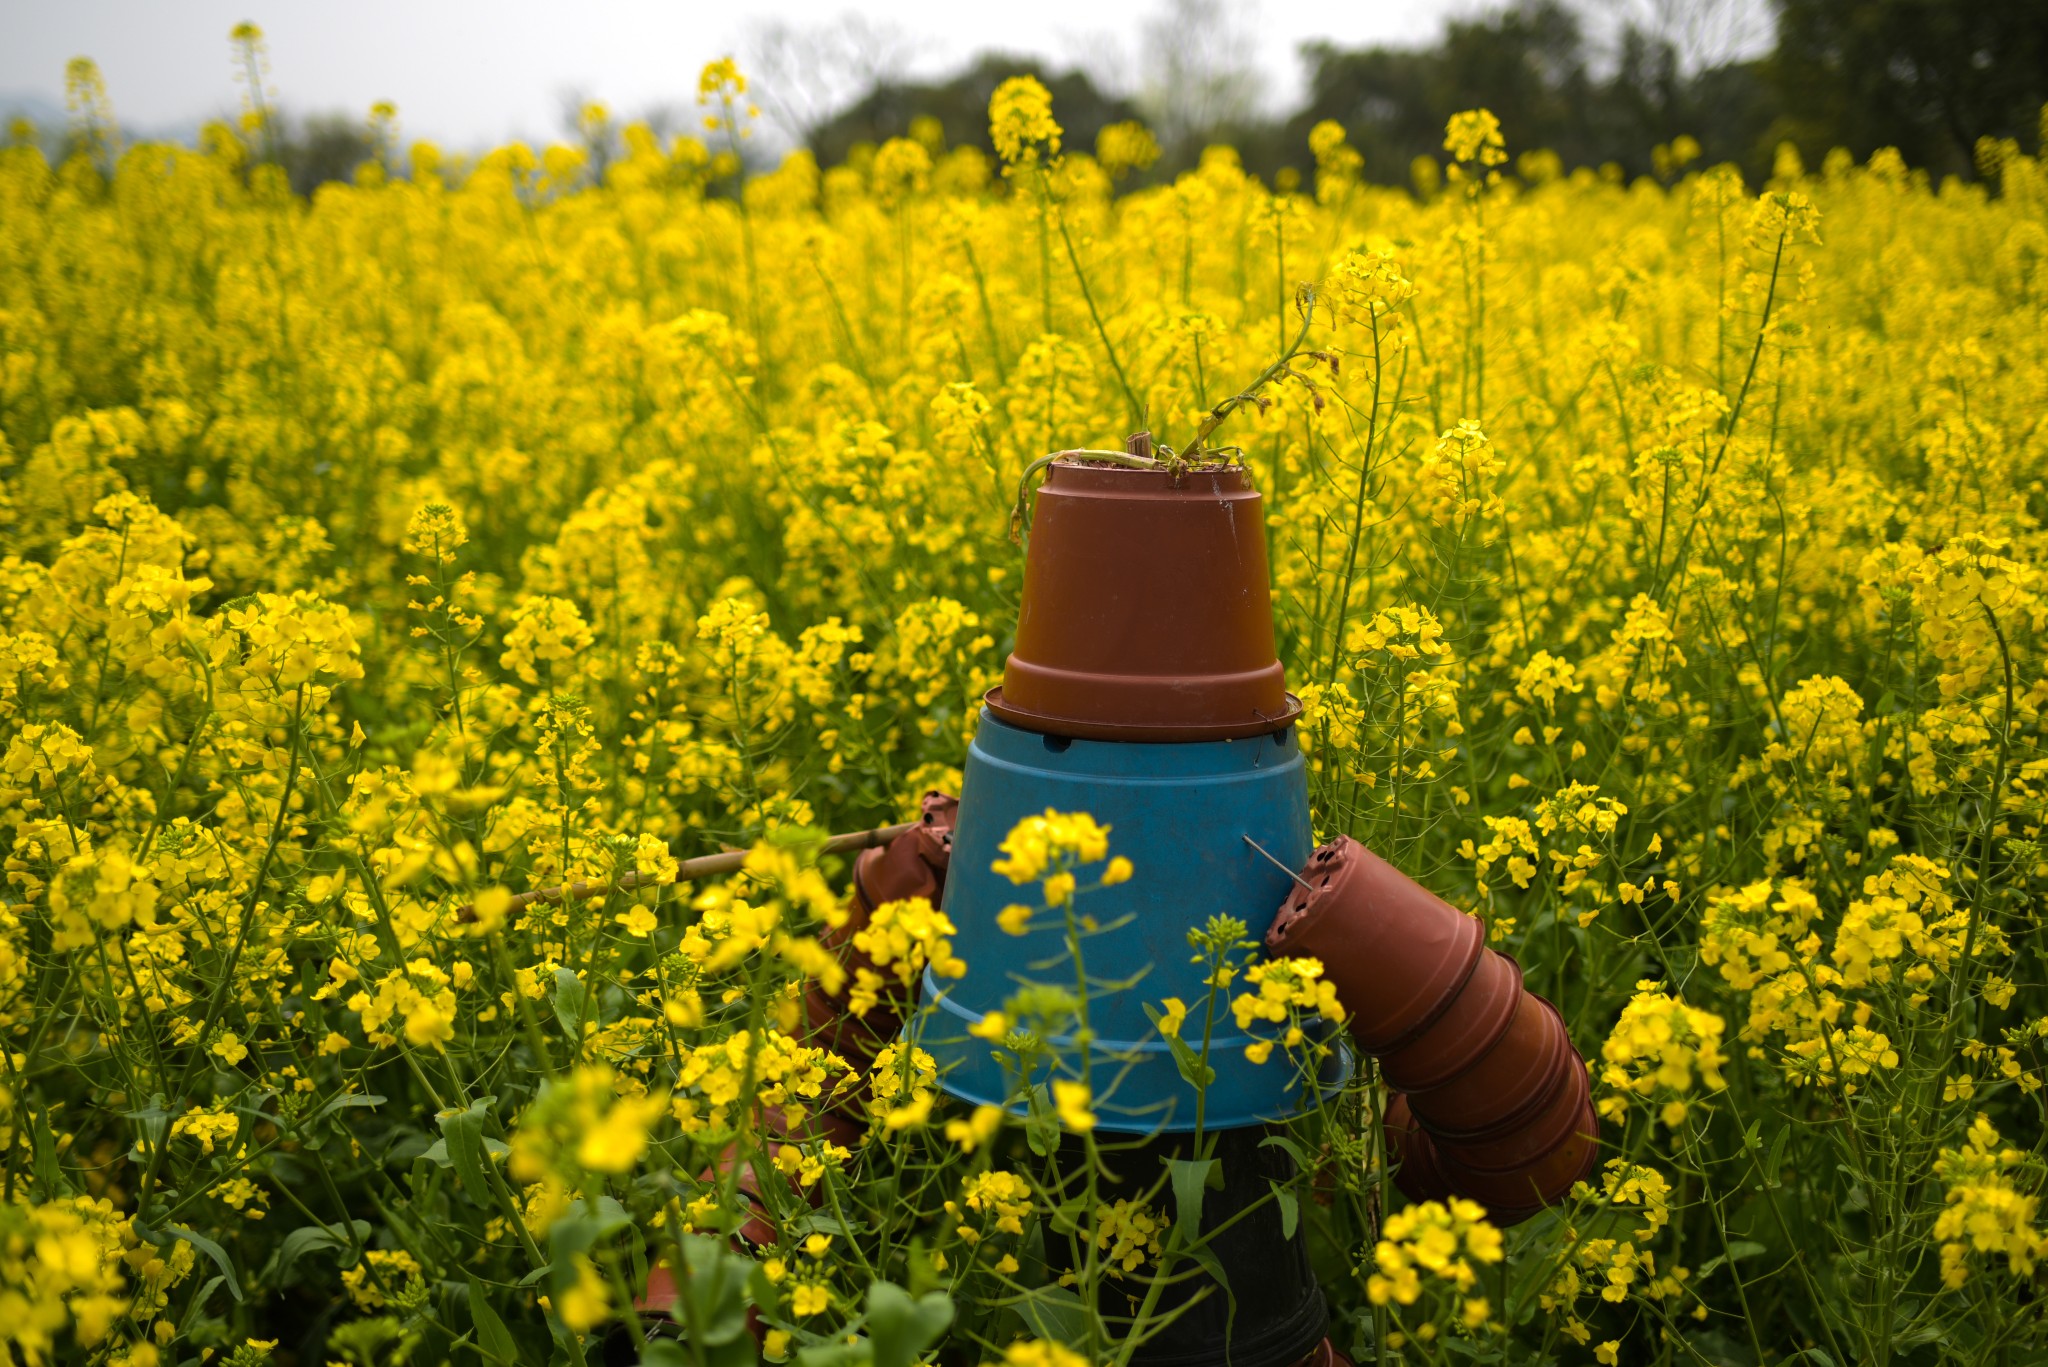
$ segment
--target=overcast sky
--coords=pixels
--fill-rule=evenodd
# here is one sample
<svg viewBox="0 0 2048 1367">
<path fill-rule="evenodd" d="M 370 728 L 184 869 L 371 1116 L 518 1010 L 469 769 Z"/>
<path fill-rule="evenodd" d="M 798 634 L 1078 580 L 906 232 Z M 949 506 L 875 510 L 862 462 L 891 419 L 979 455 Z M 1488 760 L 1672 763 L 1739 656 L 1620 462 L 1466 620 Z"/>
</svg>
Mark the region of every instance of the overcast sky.
<svg viewBox="0 0 2048 1367">
<path fill-rule="evenodd" d="M 767 0 L 722 5 L 683 0 L 591 0 L 575 5 L 527 0 L 233 0 L 0 0 L 0 113 L 29 99 L 62 109 L 65 65 L 75 55 L 98 62 L 122 127 L 139 132 L 184 128 L 239 107 L 226 34 L 239 20 L 254 20 L 267 34 L 273 88 L 290 111 L 363 113 L 378 99 L 397 103 L 403 136 L 436 138 L 455 148 L 558 135 L 563 92 L 578 89 L 629 116 L 654 104 L 689 104 L 697 72 L 708 59 L 731 53 L 745 57 L 750 33 L 764 20 L 822 29 L 850 9 L 847 0 Z M 918 72 L 942 71 L 981 49 L 1001 49 L 1102 70 L 1129 69 L 1115 54 L 1135 54 L 1142 24 L 1161 10 L 1163 0 L 893 0 L 859 7 L 870 20 L 894 26 L 911 42 Z M 1300 95 L 1299 43 L 1321 37 L 1346 45 L 1429 41 L 1446 15 L 1483 8 L 1481 0 L 1226 1 L 1251 38 L 1273 107 L 1284 107 Z"/>
</svg>

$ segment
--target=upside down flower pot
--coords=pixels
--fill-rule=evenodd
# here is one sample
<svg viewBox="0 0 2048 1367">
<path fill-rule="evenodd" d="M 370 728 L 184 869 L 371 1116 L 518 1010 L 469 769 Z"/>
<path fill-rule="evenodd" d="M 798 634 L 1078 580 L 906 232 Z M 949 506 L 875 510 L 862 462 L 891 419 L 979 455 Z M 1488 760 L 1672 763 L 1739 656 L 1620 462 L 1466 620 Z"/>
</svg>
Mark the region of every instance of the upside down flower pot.
<svg viewBox="0 0 2048 1367">
<path fill-rule="evenodd" d="M 1412 1201 L 1447 1201 L 1453 1194 L 1448 1180 L 1444 1175 L 1432 1141 L 1414 1117 L 1407 1098 L 1403 1094 L 1395 1093 L 1390 1096 L 1384 1112 L 1383 1125 L 1397 1188 Z"/>
<path fill-rule="evenodd" d="M 1597 1160 L 1598 1131 L 1585 1065 L 1571 1044 L 1563 1019 L 1549 1003 L 1526 990 L 1516 962 L 1484 946 L 1484 927 L 1346 836 L 1318 848 L 1278 911 L 1266 940 L 1269 953 L 1319 957 L 1349 1017 L 1353 1039 L 1376 1058 L 1393 1095 L 1383 1122 L 1401 1190 L 1417 1201 L 1463 1195 L 1486 1204 L 1498 1223 L 1511 1223 L 1563 1198 Z"/>
<path fill-rule="evenodd" d="M 1285 898 L 1264 938 L 1269 955 L 1318 958 L 1346 1009 L 1351 1034 L 1363 1050 L 1378 1054 L 1394 1051 L 1421 1035 L 1457 994 L 1479 964 L 1485 931 L 1477 919 L 1463 915 L 1346 835 L 1318 848 L 1302 868 L 1301 881 L 1284 885 Z"/>
<path fill-rule="evenodd" d="M 1561 1017 L 1546 1000 L 1518 988 L 1514 1017 L 1496 1042 L 1459 1075 L 1422 1090 L 1386 1071 L 1389 1085 L 1406 1089 L 1416 1117 L 1436 1134 L 1446 1136 L 1482 1136 L 1494 1130 L 1522 1128 L 1553 1092 L 1562 1088 L 1565 1071 L 1581 1067 Z"/>
<path fill-rule="evenodd" d="M 1261 498 L 1243 465 L 1171 470 L 1056 461 L 1038 494 L 1014 646 L 1001 685 L 987 695 L 987 708 L 1009 726 L 1067 737 L 1143 741 L 1196 741 L 1269 735 L 1299 715 L 1300 703 L 1287 694 L 1275 644 Z"/>
<path fill-rule="evenodd" d="M 1484 1204 L 1490 1221 L 1503 1229 L 1521 1222 L 1565 1198 L 1577 1182 L 1590 1176 L 1597 1164 L 1599 1132 L 1596 1113 L 1589 1104 L 1559 1142 L 1512 1171 L 1493 1172 L 1465 1167 L 1446 1155 L 1409 1109 L 1409 1099 L 1397 1092 L 1390 1097 L 1384 1120 L 1396 1187 L 1412 1201 L 1443 1201 L 1458 1195 Z"/>
<path fill-rule="evenodd" d="M 1017 887 L 993 870 L 1002 842 L 1019 820 L 1051 810 L 1088 812 L 1110 829 L 1110 848 L 1135 866 L 1130 881 L 1081 895 L 1075 909 L 1102 928 L 1081 942 L 1092 990 L 1088 1046 L 1066 1034 L 1050 1040 L 1053 1056 L 1031 1081 L 1090 1077 L 1099 1127 L 1121 1133 L 1185 1132 L 1196 1128 L 1196 1095 L 1145 1010 L 1175 996 L 1190 1007 L 1188 1034 L 1197 1041 L 1207 988 L 1186 936 L 1215 913 L 1236 914 L 1261 936 L 1290 877 L 1246 844 L 1245 835 L 1291 865 L 1307 858 L 1310 836 L 1304 762 L 1291 729 L 1245 739 L 1157 744 L 1071 739 L 1025 731 L 985 714 L 968 754 L 944 904 L 967 975 L 955 981 L 926 971 L 917 1042 L 939 1061 L 943 1089 L 974 1104 L 1013 1104 L 1017 1088 L 1003 1049 L 969 1033 L 1025 983 L 1075 984 L 1058 916 L 1040 913 L 1030 934 L 1012 937 L 997 922 L 1006 906 L 1036 901 L 1036 886 Z M 1203 1123 L 1210 1129 L 1255 1125 L 1297 1113 L 1307 1087 L 1336 1079 L 1302 1080 L 1277 1049 L 1265 1063 L 1250 1063 L 1244 1050 L 1264 1037 L 1239 1031 L 1220 1000 Z"/>
<path fill-rule="evenodd" d="M 1380 1054 L 1381 1070 L 1389 1085 L 1411 1093 L 1428 1093 L 1468 1074 L 1480 1060 L 1490 1054 L 1512 1026 L 1525 995 L 1520 968 L 1513 959 L 1483 948 L 1472 972 L 1434 1018 L 1409 1040 Z"/>
<path fill-rule="evenodd" d="M 836 955 L 851 975 L 877 967 L 853 942 L 878 907 L 890 902 L 922 897 L 937 907 L 941 901 L 950 860 L 958 800 L 935 790 L 921 797 L 919 823 L 884 846 L 862 851 L 852 868 L 853 889 L 844 925 L 823 931 L 819 940 Z M 901 1033 L 905 1017 L 914 1003 L 906 994 L 885 993 L 864 1016 L 853 1013 L 850 1003 L 850 983 L 835 995 L 814 979 L 806 984 L 804 1003 L 811 1042 L 831 1050 L 863 1073 L 871 1068 L 877 1055 Z"/>
</svg>

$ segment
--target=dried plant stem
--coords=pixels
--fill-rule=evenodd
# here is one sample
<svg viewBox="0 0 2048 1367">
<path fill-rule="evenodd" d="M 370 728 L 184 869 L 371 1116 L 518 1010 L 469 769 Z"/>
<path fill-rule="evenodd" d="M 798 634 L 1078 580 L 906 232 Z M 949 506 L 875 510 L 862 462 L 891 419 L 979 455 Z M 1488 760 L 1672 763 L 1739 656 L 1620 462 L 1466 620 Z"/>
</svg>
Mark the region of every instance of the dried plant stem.
<svg viewBox="0 0 2048 1367">
<path fill-rule="evenodd" d="M 516 911 L 537 902 L 558 902 L 569 899 L 586 899 L 617 891 L 630 891 L 673 883 L 687 883 L 740 870 L 749 851 L 731 850 L 680 862 L 673 878 L 648 877 L 635 870 L 610 883 L 584 883 L 535 889 L 514 896 L 510 909 Z M 820 853 L 841 853 L 879 846 L 916 827 L 920 823 L 912 822 L 830 836 L 818 847 Z M 472 923 L 478 918 L 471 903 L 457 908 L 457 920 Z"/>
</svg>

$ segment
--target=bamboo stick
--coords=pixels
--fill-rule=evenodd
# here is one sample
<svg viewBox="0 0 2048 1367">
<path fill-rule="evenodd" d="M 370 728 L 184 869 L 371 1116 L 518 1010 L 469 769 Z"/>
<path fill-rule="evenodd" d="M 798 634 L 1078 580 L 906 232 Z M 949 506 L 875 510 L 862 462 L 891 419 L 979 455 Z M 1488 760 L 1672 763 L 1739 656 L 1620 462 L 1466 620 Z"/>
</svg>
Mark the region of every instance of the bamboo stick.
<svg viewBox="0 0 2048 1367">
<path fill-rule="evenodd" d="M 559 902 L 569 898 L 584 899 L 615 891 L 629 891 L 672 883 L 684 883 L 737 871 L 742 867 L 749 851 L 732 850 L 681 861 L 673 879 L 642 878 L 638 871 L 629 872 L 614 883 L 585 883 L 536 889 L 515 895 L 510 910 L 514 913 L 536 902 Z M 819 853 L 842 853 L 883 845 L 920 824 L 912 822 L 830 836 L 823 842 Z M 457 908 L 457 920 L 472 923 L 477 919 L 472 903 Z"/>
</svg>

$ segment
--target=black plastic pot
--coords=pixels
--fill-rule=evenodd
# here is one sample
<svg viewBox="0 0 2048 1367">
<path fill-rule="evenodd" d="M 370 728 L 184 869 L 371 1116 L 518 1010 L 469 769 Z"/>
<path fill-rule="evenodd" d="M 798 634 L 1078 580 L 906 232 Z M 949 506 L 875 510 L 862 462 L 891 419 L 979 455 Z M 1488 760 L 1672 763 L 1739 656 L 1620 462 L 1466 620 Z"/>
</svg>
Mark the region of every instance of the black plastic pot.
<svg viewBox="0 0 2048 1367">
<path fill-rule="evenodd" d="M 1236 1303 L 1234 1320 L 1230 1297 L 1188 1257 L 1177 1258 L 1153 1314 L 1155 1320 L 1186 1306 L 1174 1321 L 1135 1350 L 1130 1361 L 1138 1367 L 1295 1367 L 1318 1354 L 1328 1328 L 1325 1302 L 1311 1269 L 1301 1226 L 1288 1238 L 1269 1184 L 1294 1182 L 1294 1163 L 1279 1146 L 1260 1146 L 1273 1129 L 1252 1127 L 1213 1132 L 1224 1185 L 1204 1193 L 1203 1227 L 1212 1231 L 1260 1201 L 1264 1206 L 1211 1240 L 1208 1246 L 1226 1271 Z M 1162 1182 L 1166 1160 L 1192 1157 L 1192 1136 L 1164 1136 L 1104 1153 L 1103 1200 L 1137 1199 Z M 1152 1267 L 1107 1280 L 1100 1308 L 1111 1333 L 1127 1332 L 1146 1295 Z M 1070 1270 L 1066 1238 L 1048 1234 L 1047 1257 L 1055 1274 Z M 1174 1206 L 1170 1183 L 1150 1196 L 1153 1208 L 1171 1217 Z M 1070 1171 L 1086 1160 L 1079 1141 L 1069 1138 L 1062 1156 Z"/>
</svg>

